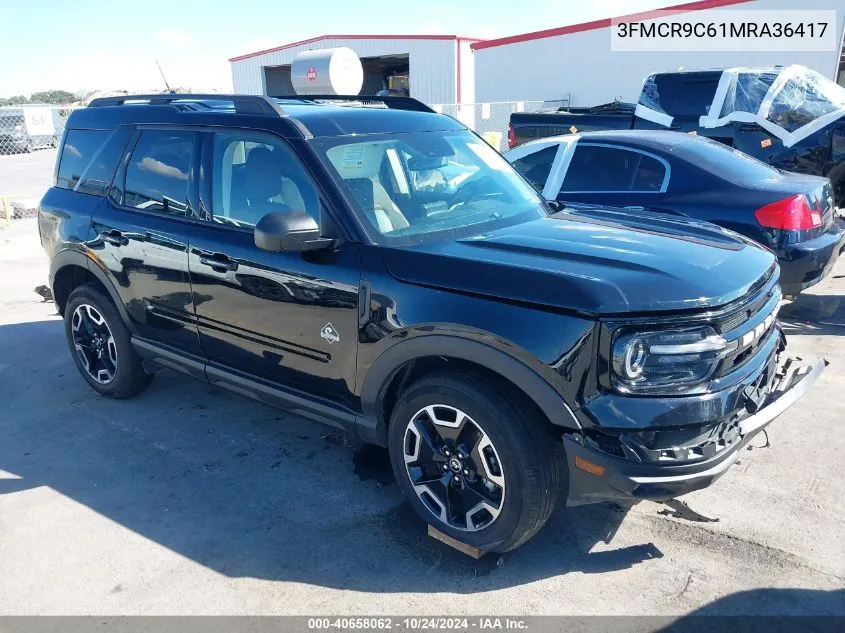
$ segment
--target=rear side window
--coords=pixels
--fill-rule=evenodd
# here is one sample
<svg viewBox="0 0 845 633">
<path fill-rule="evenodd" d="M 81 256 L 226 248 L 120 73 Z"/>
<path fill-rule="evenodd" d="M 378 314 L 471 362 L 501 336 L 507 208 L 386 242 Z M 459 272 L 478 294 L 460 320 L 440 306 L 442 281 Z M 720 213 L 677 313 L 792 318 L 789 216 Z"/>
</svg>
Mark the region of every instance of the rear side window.
<svg viewBox="0 0 845 633">
<path fill-rule="evenodd" d="M 187 200 L 188 184 L 193 153 L 195 133 L 186 131 L 170 131 L 148 130 L 142 132 L 134 149 L 126 171 L 125 189 L 123 203 L 127 206 L 179 216 L 186 216 L 188 207 Z"/>
<path fill-rule="evenodd" d="M 621 148 L 579 144 L 575 151 L 565 177 L 561 192 L 660 192 L 666 176 L 666 168 L 662 162 L 646 154 Z"/>
<path fill-rule="evenodd" d="M 777 177 L 779 173 L 776 169 L 749 155 L 707 138 L 700 136 L 676 147 L 673 152 L 693 165 L 706 170 L 727 181 L 737 184 L 745 184 Z"/>
<path fill-rule="evenodd" d="M 538 191 L 542 191 L 545 185 L 558 150 L 559 145 L 552 145 L 527 155 L 514 161 L 513 165 Z"/>
<path fill-rule="evenodd" d="M 112 132 L 107 130 L 69 130 L 66 135 L 59 166 L 56 184 L 57 187 L 70 189 L 74 188 L 92 159 L 99 151 Z"/>
<path fill-rule="evenodd" d="M 719 75 L 706 79 L 687 79 L 677 75 L 656 75 L 655 81 L 659 95 L 660 105 L 663 111 L 673 116 L 682 117 L 698 117 L 708 114 L 709 108 L 713 101 L 718 83 Z"/>
<path fill-rule="evenodd" d="M 94 195 L 105 195 L 111 183 L 119 162 L 124 155 L 126 144 L 131 134 L 131 128 L 121 127 L 111 134 L 101 148 L 94 156 L 84 172 L 80 182 L 76 187 L 76 191 Z"/>
</svg>

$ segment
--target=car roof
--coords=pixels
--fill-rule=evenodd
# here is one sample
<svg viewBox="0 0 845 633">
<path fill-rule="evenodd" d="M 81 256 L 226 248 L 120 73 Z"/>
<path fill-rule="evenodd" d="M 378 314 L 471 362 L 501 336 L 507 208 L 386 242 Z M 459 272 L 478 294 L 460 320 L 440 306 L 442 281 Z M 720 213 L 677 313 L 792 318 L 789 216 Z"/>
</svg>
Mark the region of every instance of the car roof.
<svg viewBox="0 0 845 633">
<path fill-rule="evenodd" d="M 288 137 L 310 138 L 411 132 L 465 130 L 465 126 L 452 118 L 432 111 L 422 104 L 407 98 L 395 98 L 380 99 L 381 103 L 370 103 L 380 98 L 365 97 L 366 104 L 356 98 L 338 97 L 335 103 L 306 97 L 280 99 L 247 95 L 201 96 L 166 94 L 107 98 L 96 100 L 87 107 L 73 112 L 67 125 L 71 128 L 111 128 L 127 124 L 224 125 L 276 129 Z M 152 102 L 137 102 L 145 99 Z"/>
<path fill-rule="evenodd" d="M 583 140 L 593 142 L 610 142 L 633 145 L 646 148 L 670 150 L 675 147 L 693 140 L 694 136 L 686 133 L 663 130 L 619 130 L 615 131 L 589 131 L 580 133 Z"/>
<path fill-rule="evenodd" d="M 675 148 L 694 139 L 694 136 L 686 133 L 663 130 L 610 130 L 606 131 L 586 131 L 573 134 L 538 139 L 529 143 L 536 144 L 554 142 L 568 142 L 575 138 L 582 142 L 609 143 L 647 149 L 670 151 Z"/>
<path fill-rule="evenodd" d="M 287 114 L 305 125 L 314 137 L 339 136 L 358 134 L 391 133 L 455 130 L 467 129 L 456 120 L 445 115 L 434 113 L 371 107 L 342 106 L 323 104 L 295 105 L 282 102 L 282 106 Z"/>
</svg>

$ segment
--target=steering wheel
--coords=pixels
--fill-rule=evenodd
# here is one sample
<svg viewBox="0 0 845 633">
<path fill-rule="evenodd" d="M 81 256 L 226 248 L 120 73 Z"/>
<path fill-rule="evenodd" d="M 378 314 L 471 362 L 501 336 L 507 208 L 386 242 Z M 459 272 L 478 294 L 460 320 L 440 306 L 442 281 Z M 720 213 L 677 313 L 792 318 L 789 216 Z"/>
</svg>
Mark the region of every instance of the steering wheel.
<svg viewBox="0 0 845 633">
<path fill-rule="evenodd" d="M 453 204 L 448 209 L 453 210 L 472 201 L 474 202 L 485 199 L 497 198 L 505 195 L 503 191 L 489 191 L 488 192 L 478 191 L 479 185 L 483 185 L 486 179 L 485 177 L 479 178 L 472 176 L 459 186 L 455 191 Z"/>
</svg>

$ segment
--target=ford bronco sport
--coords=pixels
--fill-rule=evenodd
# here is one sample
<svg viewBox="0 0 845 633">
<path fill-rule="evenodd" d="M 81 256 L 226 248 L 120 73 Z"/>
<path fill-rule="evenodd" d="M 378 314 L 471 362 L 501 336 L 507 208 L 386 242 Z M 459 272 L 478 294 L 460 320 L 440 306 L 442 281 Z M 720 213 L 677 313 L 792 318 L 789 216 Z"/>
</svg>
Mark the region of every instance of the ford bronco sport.
<svg viewBox="0 0 845 633">
<path fill-rule="evenodd" d="M 51 261 L 50 282 L 74 363 L 91 388 L 108 397 L 125 398 L 146 389 L 157 369 L 168 368 L 337 427 L 364 441 L 387 446 L 398 484 L 422 518 L 452 537 L 486 550 L 510 551 L 543 527 L 559 496 L 572 505 L 609 500 L 664 500 L 709 485 L 729 468 L 747 441 L 795 402 L 820 375 L 824 361 L 807 364 L 784 356 L 785 341 L 776 317 L 781 296 L 776 261 L 770 252 L 718 227 L 690 220 L 593 208 L 552 208 L 493 149 L 463 125 L 409 98 L 274 99 L 260 96 L 160 95 L 98 99 L 71 114 L 59 153 L 54 183 L 41 202 L 38 230 Z"/>
</svg>

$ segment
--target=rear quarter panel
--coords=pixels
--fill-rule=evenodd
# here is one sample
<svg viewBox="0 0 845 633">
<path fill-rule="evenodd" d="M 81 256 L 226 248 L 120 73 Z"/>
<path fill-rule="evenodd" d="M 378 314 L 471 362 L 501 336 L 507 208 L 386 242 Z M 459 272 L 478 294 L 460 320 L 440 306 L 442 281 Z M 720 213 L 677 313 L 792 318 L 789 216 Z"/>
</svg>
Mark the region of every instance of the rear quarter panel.
<svg viewBox="0 0 845 633">
<path fill-rule="evenodd" d="M 68 189 L 52 187 L 45 194 L 40 203 L 38 217 L 39 234 L 43 248 L 51 261 L 64 251 L 76 251 L 85 256 L 87 249 L 86 243 L 92 239 L 91 219 L 94 212 L 103 201 L 102 197 L 74 192 Z M 55 271 L 51 269 L 51 283 Z"/>
</svg>

